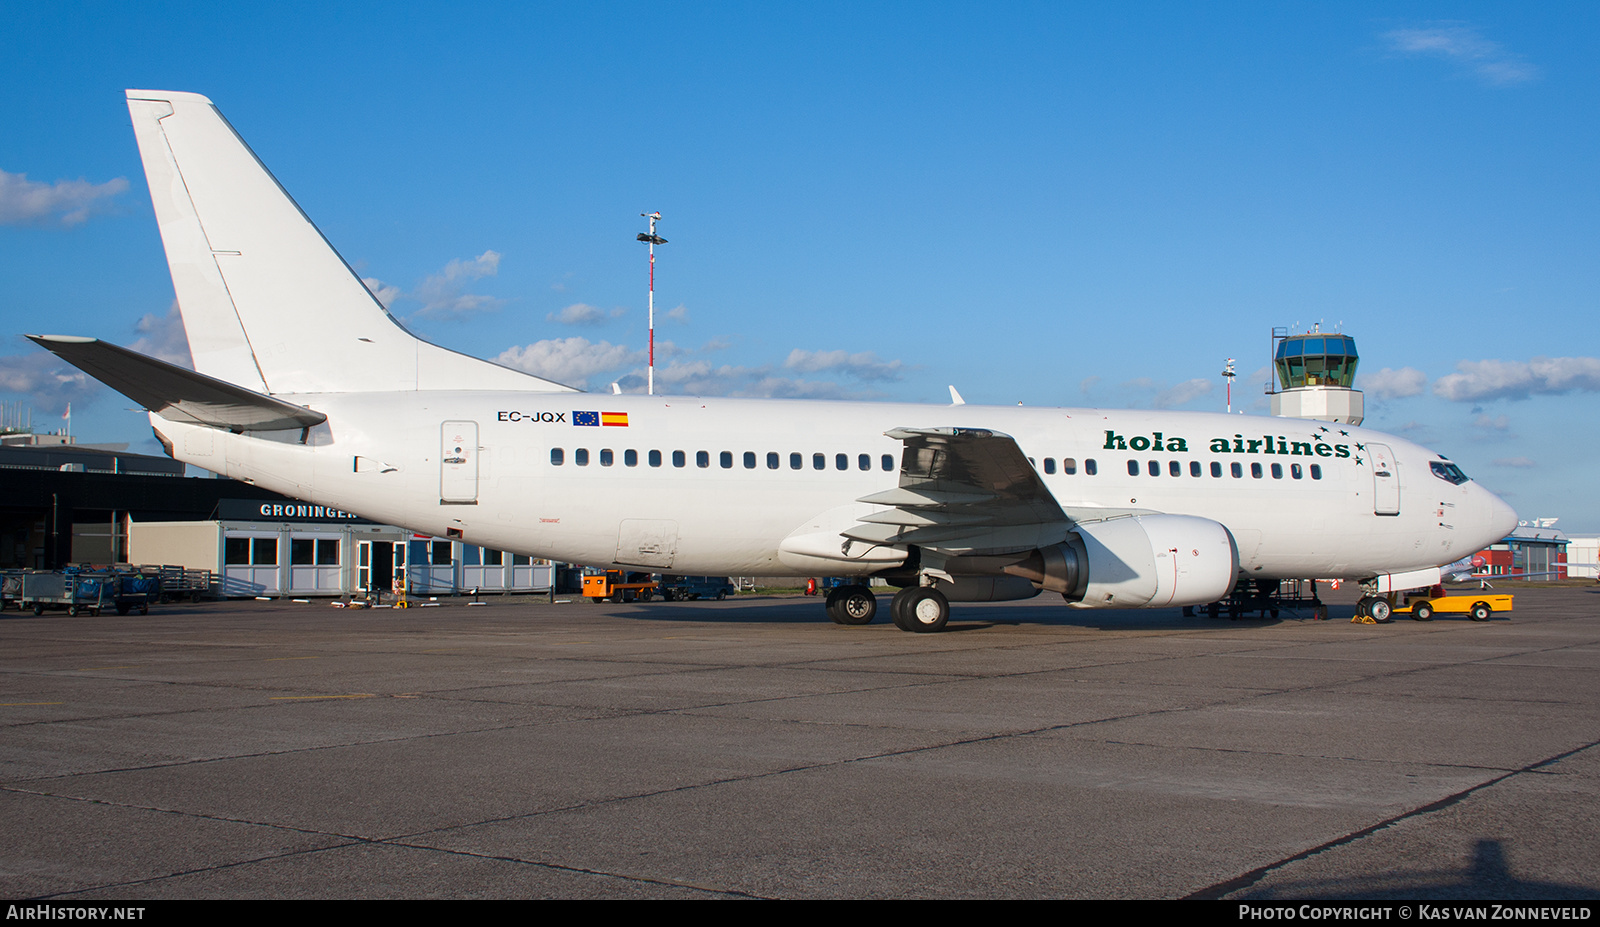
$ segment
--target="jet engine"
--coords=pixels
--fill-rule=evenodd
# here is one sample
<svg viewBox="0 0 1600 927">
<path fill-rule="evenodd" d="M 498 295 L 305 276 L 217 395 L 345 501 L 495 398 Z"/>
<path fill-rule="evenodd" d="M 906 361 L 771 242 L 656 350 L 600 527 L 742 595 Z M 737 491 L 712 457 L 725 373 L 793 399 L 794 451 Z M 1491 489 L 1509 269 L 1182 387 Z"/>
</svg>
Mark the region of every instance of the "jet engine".
<svg viewBox="0 0 1600 927">
<path fill-rule="evenodd" d="M 1206 604 L 1224 599 L 1232 589 L 1238 572 L 1238 552 L 1230 533 L 1220 523 L 1201 517 L 1159 514 L 1116 518 L 1101 522 L 1079 523 L 1065 542 L 1033 551 L 1024 560 L 997 566 L 1002 573 L 1030 581 L 1036 588 L 1061 593 L 1073 606 L 1083 608 L 1161 607 Z M 969 557 L 951 565 L 951 571 L 981 566 L 986 557 Z"/>
</svg>

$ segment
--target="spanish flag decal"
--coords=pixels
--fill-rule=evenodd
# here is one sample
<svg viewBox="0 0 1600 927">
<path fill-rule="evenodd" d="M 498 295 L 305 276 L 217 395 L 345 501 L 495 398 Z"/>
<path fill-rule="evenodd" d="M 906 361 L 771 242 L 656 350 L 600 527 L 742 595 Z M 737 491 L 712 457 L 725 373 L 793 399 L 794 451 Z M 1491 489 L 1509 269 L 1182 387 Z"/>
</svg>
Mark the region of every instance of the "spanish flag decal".
<svg viewBox="0 0 1600 927">
<path fill-rule="evenodd" d="M 627 412 L 601 412 L 601 422 L 602 426 L 616 426 L 627 427 L 629 424 Z"/>
</svg>

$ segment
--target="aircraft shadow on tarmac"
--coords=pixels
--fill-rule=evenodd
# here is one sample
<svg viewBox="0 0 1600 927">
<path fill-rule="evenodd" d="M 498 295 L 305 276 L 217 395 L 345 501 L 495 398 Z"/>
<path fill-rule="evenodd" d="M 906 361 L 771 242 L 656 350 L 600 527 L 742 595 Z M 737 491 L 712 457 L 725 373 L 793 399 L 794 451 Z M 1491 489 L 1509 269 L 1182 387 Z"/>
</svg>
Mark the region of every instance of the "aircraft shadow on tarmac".
<svg viewBox="0 0 1600 927">
<path fill-rule="evenodd" d="M 1254 881 L 1256 874 L 1252 874 L 1197 894 L 1195 898 L 1220 898 L 1226 896 L 1241 900 L 1257 901 L 1312 898 L 1323 900 L 1480 899 L 1500 901 L 1515 900 L 1593 900 L 1596 895 L 1596 887 L 1521 879 L 1511 872 L 1505 848 L 1500 840 L 1483 839 L 1476 842 L 1471 860 L 1459 869 L 1407 869 L 1398 867 L 1388 871 L 1353 877 L 1279 882 L 1258 891 L 1249 891 L 1238 894 L 1241 882 Z"/>
<path fill-rule="evenodd" d="M 1244 617 L 1236 620 L 1183 616 L 1181 609 L 1076 610 L 1052 601 L 1035 604 L 952 603 L 950 621 L 943 633 L 970 631 L 1006 626 L 1074 627 L 1097 630 L 1189 630 L 1213 628 L 1270 626 L 1297 620 L 1294 612 L 1283 610 L 1279 618 Z M 828 622 L 820 598 L 775 600 L 760 604 L 742 603 L 735 607 L 706 603 L 630 603 L 620 606 L 610 606 L 609 613 L 635 620 L 671 622 L 709 622 L 745 625 L 766 624 L 800 625 Z M 888 615 L 889 596 L 878 596 L 878 613 L 872 624 L 893 627 Z M 1307 609 L 1298 620 L 1311 620 Z"/>
</svg>

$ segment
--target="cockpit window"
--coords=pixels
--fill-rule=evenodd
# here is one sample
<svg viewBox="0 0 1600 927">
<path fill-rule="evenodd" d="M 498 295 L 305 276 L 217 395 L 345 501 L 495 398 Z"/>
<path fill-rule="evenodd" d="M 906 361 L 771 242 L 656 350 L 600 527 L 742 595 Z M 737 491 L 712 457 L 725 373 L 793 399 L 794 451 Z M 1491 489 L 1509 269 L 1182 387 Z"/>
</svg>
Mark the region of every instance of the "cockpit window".
<svg viewBox="0 0 1600 927">
<path fill-rule="evenodd" d="M 1453 484 L 1459 485 L 1469 481 L 1469 477 L 1456 465 L 1447 461 L 1435 460 L 1430 462 L 1431 472 L 1437 477 Z"/>
</svg>

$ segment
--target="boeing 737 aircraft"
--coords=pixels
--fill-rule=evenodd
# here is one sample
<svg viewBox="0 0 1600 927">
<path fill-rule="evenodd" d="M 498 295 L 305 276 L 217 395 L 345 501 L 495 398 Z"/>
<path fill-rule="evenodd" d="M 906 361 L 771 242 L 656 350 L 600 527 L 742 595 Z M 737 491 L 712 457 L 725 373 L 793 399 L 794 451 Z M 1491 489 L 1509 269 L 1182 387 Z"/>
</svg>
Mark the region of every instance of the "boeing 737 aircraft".
<svg viewBox="0 0 1600 927">
<path fill-rule="evenodd" d="M 193 372 L 88 337 L 30 337 L 149 410 L 154 432 L 171 457 L 303 500 L 441 537 L 561 561 L 674 573 L 860 577 L 828 597 L 827 612 L 840 624 L 866 624 L 877 612 L 869 576 L 900 586 L 889 611 L 903 630 L 936 632 L 949 620 L 949 601 L 995 601 L 1055 592 L 1077 608 L 1165 607 L 1219 602 L 1239 583 L 1314 577 L 1360 581 L 1369 595 L 1439 582 L 1441 566 L 1496 542 L 1517 524 L 1513 510 L 1439 454 L 1399 438 L 1351 426 L 1293 419 L 1182 412 L 855 403 L 591 394 L 435 346 L 411 335 L 380 304 L 207 98 L 191 93 L 129 90 L 126 95 L 195 367 Z"/>
</svg>

